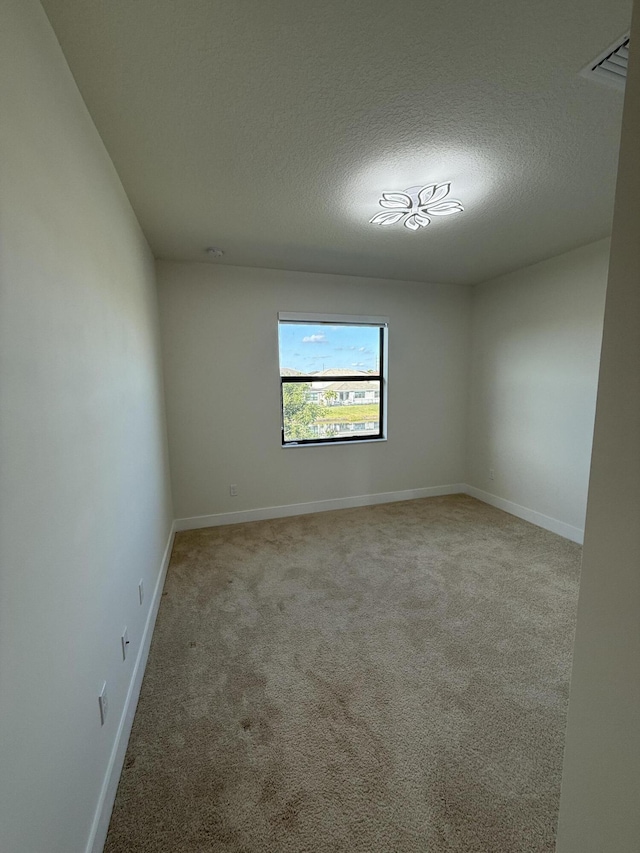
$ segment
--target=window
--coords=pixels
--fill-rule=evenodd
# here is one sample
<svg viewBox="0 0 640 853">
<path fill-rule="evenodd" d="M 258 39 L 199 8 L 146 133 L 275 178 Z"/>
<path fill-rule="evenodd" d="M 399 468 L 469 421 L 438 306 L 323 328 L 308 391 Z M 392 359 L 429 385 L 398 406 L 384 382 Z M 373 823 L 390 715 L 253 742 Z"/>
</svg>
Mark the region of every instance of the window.
<svg viewBox="0 0 640 853">
<path fill-rule="evenodd" d="M 369 317 L 279 313 L 278 329 L 281 399 L 281 433 L 283 446 L 375 440 L 386 439 L 386 389 L 387 318 Z"/>
</svg>

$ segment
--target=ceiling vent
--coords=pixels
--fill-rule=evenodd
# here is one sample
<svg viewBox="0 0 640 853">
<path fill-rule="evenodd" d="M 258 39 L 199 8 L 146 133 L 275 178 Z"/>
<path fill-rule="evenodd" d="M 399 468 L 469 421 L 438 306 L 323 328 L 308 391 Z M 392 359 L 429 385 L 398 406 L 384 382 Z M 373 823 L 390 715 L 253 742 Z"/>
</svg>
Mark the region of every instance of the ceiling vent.
<svg viewBox="0 0 640 853">
<path fill-rule="evenodd" d="M 581 75 L 587 78 L 613 86 L 624 91 L 626 81 L 629 49 L 630 34 L 628 33 L 619 39 L 591 62 L 582 70 Z"/>
</svg>

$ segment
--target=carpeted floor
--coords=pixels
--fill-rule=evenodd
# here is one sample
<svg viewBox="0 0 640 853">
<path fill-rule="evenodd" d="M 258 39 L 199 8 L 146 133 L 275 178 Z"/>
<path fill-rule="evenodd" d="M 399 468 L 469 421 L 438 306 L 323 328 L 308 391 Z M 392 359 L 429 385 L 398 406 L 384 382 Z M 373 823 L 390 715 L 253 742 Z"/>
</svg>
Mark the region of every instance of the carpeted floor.
<svg viewBox="0 0 640 853">
<path fill-rule="evenodd" d="M 178 533 L 105 850 L 109 853 L 338 853 L 535 853 L 553 851 L 581 549 L 570 542 L 463 495 Z"/>
</svg>

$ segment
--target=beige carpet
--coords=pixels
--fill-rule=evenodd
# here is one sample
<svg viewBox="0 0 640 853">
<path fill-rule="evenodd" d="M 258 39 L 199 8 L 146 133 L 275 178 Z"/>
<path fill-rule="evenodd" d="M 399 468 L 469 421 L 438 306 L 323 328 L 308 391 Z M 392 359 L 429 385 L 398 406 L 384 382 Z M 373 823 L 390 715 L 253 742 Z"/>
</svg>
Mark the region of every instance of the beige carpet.
<svg viewBox="0 0 640 853">
<path fill-rule="evenodd" d="M 462 495 L 201 530 L 178 534 L 106 846 L 107 853 L 205 853 L 319 853 L 379 851 L 383 853 L 537 853 L 554 849 L 566 708 L 581 549 L 570 542 Z"/>
</svg>

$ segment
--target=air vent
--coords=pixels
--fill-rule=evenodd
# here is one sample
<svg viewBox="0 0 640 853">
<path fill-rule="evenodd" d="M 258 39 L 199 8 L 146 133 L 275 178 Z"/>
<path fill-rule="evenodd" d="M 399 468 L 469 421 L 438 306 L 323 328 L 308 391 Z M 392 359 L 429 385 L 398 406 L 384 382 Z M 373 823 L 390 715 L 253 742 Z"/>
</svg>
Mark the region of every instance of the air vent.
<svg viewBox="0 0 640 853">
<path fill-rule="evenodd" d="M 619 39 L 586 67 L 580 74 L 585 77 L 616 87 L 624 91 L 626 81 L 629 49 L 630 33 L 628 33 Z"/>
</svg>

